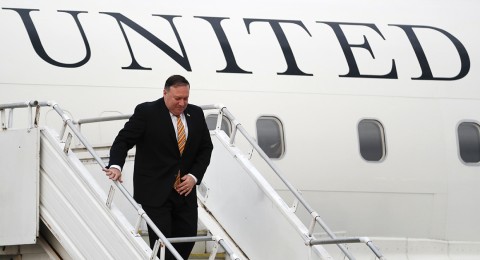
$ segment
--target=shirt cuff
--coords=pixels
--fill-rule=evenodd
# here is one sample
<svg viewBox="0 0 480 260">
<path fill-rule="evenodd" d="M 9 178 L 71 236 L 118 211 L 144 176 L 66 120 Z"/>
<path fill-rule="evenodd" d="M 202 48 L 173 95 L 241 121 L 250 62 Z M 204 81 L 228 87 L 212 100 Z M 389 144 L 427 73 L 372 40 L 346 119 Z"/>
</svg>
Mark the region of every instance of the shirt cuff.
<svg viewBox="0 0 480 260">
<path fill-rule="evenodd" d="M 119 165 L 112 165 L 108 168 L 115 168 L 119 170 L 121 173 L 122 169 Z"/>
<path fill-rule="evenodd" d="M 189 173 L 188 175 L 192 176 L 194 178 L 195 182 L 195 184 L 199 181 L 197 179 L 193 174 Z"/>
</svg>

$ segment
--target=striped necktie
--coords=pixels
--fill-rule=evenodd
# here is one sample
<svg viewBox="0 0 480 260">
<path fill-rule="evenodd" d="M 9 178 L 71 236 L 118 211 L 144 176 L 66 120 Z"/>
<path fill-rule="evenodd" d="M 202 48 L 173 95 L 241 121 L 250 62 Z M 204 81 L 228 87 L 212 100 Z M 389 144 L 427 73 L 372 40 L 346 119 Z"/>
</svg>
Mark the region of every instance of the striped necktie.
<svg viewBox="0 0 480 260">
<path fill-rule="evenodd" d="M 186 139 L 185 129 L 180 116 L 177 116 L 177 128 L 178 136 L 177 140 L 180 153 L 182 156 L 185 147 Z"/>
<path fill-rule="evenodd" d="M 185 129 L 180 116 L 177 116 L 177 141 L 180 154 L 181 155 L 182 155 L 185 147 L 186 139 Z M 181 176 L 180 175 L 180 171 L 179 171 L 176 176 L 176 177 L 173 188 L 174 187 L 175 188 L 180 184 L 181 180 L 180 181 Z"/>
</svg>

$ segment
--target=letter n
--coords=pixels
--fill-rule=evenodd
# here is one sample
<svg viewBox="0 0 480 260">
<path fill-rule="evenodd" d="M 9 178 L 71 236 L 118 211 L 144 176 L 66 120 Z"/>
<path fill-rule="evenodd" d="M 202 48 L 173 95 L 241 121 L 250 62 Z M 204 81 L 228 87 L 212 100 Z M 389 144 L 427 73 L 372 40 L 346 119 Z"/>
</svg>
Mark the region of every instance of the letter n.
<svg viewBox="0 0 480 260">
<path fill-rule="evenodd" d="M 177 40 L 181 49 L 182 55 L 178 53 L 164 42 L 148 31 L 120 13 L 104 12 L 99 12 L 103 14 L 109 15 L 116 19 L 119 25 L 124 37 L 130 53 L 132 59 L 132 63 L 127 67 L 122 67 L 122 69 L 150 70 L 152 69 L 143 67 L 136 61 L 132 48 L 122 24 L 124 24 L 142 36 L 160 49 L 186 70 L 191 72 L 191 67 L 186 53 L 183 44 L 173 21 L 174 18 L 180 16 L 166 15 L 152 15 L 161 17 L 167 20 L 172 28 L 175 34 Z"/>
</svg>

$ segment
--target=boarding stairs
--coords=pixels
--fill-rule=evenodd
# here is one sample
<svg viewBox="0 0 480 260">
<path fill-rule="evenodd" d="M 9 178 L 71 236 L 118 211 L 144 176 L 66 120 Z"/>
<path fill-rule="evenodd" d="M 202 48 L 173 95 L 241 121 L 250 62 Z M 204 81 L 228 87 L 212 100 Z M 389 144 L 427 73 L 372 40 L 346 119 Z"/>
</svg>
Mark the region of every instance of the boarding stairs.
<svg viewBox="0 0 480 260">
<path fill-rule="evenodd" d="M 157 251 L 163 260 L 165 249 L 172 251 L 176 259 L 181 259 L 171 243 L 192 241 L 206 245 L 204 259 L 313 259 L 357 259 L 345 245 L 352 243 L 364 244 L 370 253 L 359 259 L 385 259 L 368 237 L 337 237 L 309 205 L 298 191 L 281 175 L 280 171 L 227 109 L 220 105 L 203 106 L 203 110 L 212 110 L 218 113 L 217 128 L 210 132 L 214 146 L 211 163 L 197 192 L 199 208 L 199 220 L 203 229 L 197 237 L 177 238 L 166 238 L 129 194 L 132 187 L 108 180 L 101 171 L 108 160 L 108 147 L 94 149 L 80 131 L 83 124 L 127 119 L 130 115 L 114 117 L 94 118 L 74 121 L 54 102 L 25 102 L 0 105 L 0 135 L 2 167 L 0 171 L 0 187 L 3 191 L 2 200 L 10 201 L 0 208 L 2 212 L 9 212 L 13 214 L 0 214 L 0 244 L 3 248 L 3 254 L 14 256 L 25 245 L 39 245 L 50 259 L 156 259 Z M 288 189 L 294 198 L 293 206 L 289 206 L 256 168 L 248 156 L 237 145 L 239 135 L 259 155 Z M 63 124 L 58 132 L 47 126 L 39 126 L 41 107 L 49 107 L 59 115 Z M 13 128 L 13 111 L 19 108 L 27 108 L 27 128 Z M 152 227 L 160 238 L 153 250 L 149 248 L 144 237 L 147 224 Z M 295 213 L 300 205 L 311 215 L 310 223 L 305 225 Z M 134 150 L 128 155 L 123 176 L 132 176 Z M 228 136 L 221 128 L 222 117 L 227 117 L 234 125 L 232 133 Z M 314 231 L 320 227 L 324 235 L 320 238 Z M 332 244 L 338 248 L 337 253 L 330 250 Z M 197 259 L 194 253 L 191 259 Z"/>
</svg>

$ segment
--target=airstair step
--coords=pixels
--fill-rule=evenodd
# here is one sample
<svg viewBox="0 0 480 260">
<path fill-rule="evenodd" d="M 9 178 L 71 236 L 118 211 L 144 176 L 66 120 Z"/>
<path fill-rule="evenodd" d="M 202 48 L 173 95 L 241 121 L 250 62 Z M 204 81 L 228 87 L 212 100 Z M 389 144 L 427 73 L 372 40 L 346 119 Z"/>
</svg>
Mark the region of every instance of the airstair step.
<svg viewBox="0 0 480 260">
<path fill-rule="evenodd" d="M 194 260 L 202 259 L 200 260 L 206 259 L 204 260 L 209 259 L 210 255 L 209 253 L 192 253 L 189 258 L 189 260 L 190 260 L 196 259 Z M 213 259 L 218 260 L 225 260 L 226 258 L 225 253 L 217 253 L 216 257 Z"/>
<path fill-rule="evenodd" d="M 212 243 L 214 243 L 215 242 L 207 241 L 202 241 L 200 242 L 196 242 L 192 252 L 189 258 L 190 259 L 194 259 L 199 260 L 205 259 L 205 260 L 209 259 L 212 247 Z M 224 250 L 220 248 L 216 255 L 214 259 L 217 260 L 223 260 L 227 259 L 226 254 L 222 251 Z M 209 234 L 208 230 L 204 229 L 199 229 L 197 232 L 197 236 L 205 236 L 209 235 Z M 148 232 L 142 232 L 142 237 L 148 245 Z M 203 225 L 200 222 L 199 225 Z"/>
</svg>

